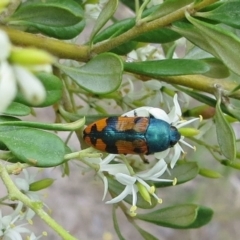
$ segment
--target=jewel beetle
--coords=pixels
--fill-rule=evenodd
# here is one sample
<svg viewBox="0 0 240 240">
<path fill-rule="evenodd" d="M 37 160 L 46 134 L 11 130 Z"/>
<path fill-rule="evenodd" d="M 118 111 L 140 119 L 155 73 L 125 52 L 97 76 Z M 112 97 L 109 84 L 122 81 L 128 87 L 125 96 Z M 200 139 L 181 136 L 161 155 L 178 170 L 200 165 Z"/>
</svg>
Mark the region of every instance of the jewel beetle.
<svg viewBox="0 0 240 240">
<path fill-rule="evenodd" d="M 117 154 L 142 154 L 147 155 L 163 151 L 173 146 L 180 140 L 181 136 L 176 127 L 173 126 L 165 121 L 151 117 L 141 117 L 137 116 L 133 117 L 128 117 L 122 116 L 120 117 L 110 117 L 99 120 L 89 125 L 84 129 L 83 133 L 83 137 L 86 143 L 97 149 L 108 153 Z"/>
</svg>

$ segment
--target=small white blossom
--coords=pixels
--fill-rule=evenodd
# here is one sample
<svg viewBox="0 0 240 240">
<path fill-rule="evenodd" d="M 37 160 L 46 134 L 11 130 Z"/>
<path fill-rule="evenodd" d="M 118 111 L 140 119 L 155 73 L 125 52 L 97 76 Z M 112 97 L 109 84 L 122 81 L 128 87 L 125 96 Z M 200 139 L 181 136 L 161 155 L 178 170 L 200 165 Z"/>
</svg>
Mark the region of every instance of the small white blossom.
<svg viewBox="0 0 240 240">
<path fill-rule="evenodd" d="M 14 183 L 15 181 L 16 186 L 26 195 L 31 199 L 36 201 L 40 201 L 40 198 L 38 193 L 34 191 L 31 191 L 29 190 L 30 186 L 31 183 L 35 182 L 35 180 L 36 174 L 31 173 L 31 174 L 25 169 L 23 169 L 24 178 L 15 178 Z"/>
<path fill-rule="evenodd" d="M 0 55 L 0 61 L 6 60 L 10 53 L 11 48 L 11 44 L 7 35 L 4 31 L 0 30 L 0 50 L 1 48 Z"/>
<path fill-rule="evenodd" d="M 15 97 L 17 93 L 17 89 L 16 82 L 15 78 L 14 73 L 11 67 L 8 63 L 7 61 L 4 61 L 0 62 L 0 112 L 3 112 L 11 103 Z"/>
<path fill-rule="evenodd" d="M 161 48 L 149 44 L 143 47 L 137 48 L 136 50 L 132 50 L 129 54 L 128 52 L 127 58 L 129 62 L 136 61 L 156 60 L 165 59 Z"/>
<path fill-rule="evenodd" d="M 168 182 L 174 182 L 174 180 L 164 179 L 159 178 L 167 169 L 167 165 L 165 161 L 161 159 L 150 169 L 148 170 L 136 173 L 134 175 L 130 175 L 129 171 L 128 170 L 123 172 L 116 173 L 114 176 L 117 181 L 121 184 L 125 186 L 124 190 L 116 197 L 105 203 L 110 204 L 116 203 L 123 200 L 123 199 L 129 195 L 132 195 L 132 205 L 133 209 L 136 209 L 137 199 L 137 193 L 139 189 L 137 184 L 140 183 L 147 191 L 150 194 L 157 199 L 160 204 L 162 200 L 158 198 L 158 196 L 154 193 L 155 189 L 154 187 L 149 185 L 146 181 Z"/>
<path fill-rule="evenodd" d="M 104 7 L 108 0 L 100 0 L 99 3 L 93 4 L 85 4 L 85 15 L 86 19 L 89 19 L 96 20 L 101 12 L 101 11 Z"/>
<path fill-rule="evenodd" d="M 194 121 L 198 120 L 198 118 L 190 119 L 192 120 L 186 121 L 181 119 L 182 112 L 177 99 L 177 94 L 176 94 L 173 99 L 174 106 L 173 106 L 171 110 L 168 115 L 164 110 L 158 108 L 148 107 L 141 107 L 134 110 L 128 112 L 124 114 L 124 116 L 133 117 L 137 115 L 138 116 L 147 117 L 151 116 L 157 119 L 160 119 L 165 121 L 178 129 Z M 176 143 L 172 149 L 173 149 L 174 153 L 171 157 L 171 160 L 170 165 L 172 169 L 174 167 L 182 152 L 184 153 L 183 149 L 182 148 L 179 143 Z M 166 158 L 170 153 L 171 149 L 169 148 L 161 152 L 154 153 L 154 156 L 158 159 L 162 159 L 162 158 L 166 160 Z M 179 141 L 189 147 L 194 149 L 194 147 L 193 147 L 184 141 L 184 139 L 183 135 Z"/>
<path fill-rule="evenodd" d="M 46 92 L 44 87 L 40 80 L 34 75 L 25 68 L 21 66 L 17 65 L 14 65 L 13 67 L 16 77 L 18 81 L 18 84 L 20 88 L 23 93 L 24 97 L 30 102 L 37 105 L 43 102 L 46 96 Z"/>
<path fill-rule="evenodd" d="M 11 239 L 16 240 L 21 240 L 23 239 L 21 235 L 23 233 L 30 233 L 30 230 L 24 227 L 24 226 L 28 224 L 29 223 L 24 223 L 19 225 L 15 225 L 19 222 L 23 220 L 24 220 L 23 216 L 21 212 L 23 205 L 20 201 L 17 207 L 12 214 L 6 216 L 2 216 L 2 213 L 0 209 L 0 238 L 4 240 L 7 240 Z"/>
</svg>

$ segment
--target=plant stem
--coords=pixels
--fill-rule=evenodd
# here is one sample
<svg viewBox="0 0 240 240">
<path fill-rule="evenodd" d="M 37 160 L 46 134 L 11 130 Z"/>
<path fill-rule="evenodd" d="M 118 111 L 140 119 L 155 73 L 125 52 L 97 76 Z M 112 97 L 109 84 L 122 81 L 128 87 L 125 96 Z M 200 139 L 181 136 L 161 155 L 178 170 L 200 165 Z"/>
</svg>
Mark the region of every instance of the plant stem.
<svg viewBox="0 0 240 240">
<path fill-rule="evenodd" d="M 43 204 L 40 202 L 33 201 L 30 199 L 19 190 L 15 185 L 9 175 L 6 168 L 2 165 L 0 163 L 0 176 L 2 179 L 8 191 L 9 195 L 9 199 L 14 200 L 18 200 L 25 204 L 26 206 L 30 208 L 57 233 L 64 239 L 71 240 L 77 240 L 76 238 L 71 235 L 61 226 L 53 219 L 43 210 Z"/>
</svg>

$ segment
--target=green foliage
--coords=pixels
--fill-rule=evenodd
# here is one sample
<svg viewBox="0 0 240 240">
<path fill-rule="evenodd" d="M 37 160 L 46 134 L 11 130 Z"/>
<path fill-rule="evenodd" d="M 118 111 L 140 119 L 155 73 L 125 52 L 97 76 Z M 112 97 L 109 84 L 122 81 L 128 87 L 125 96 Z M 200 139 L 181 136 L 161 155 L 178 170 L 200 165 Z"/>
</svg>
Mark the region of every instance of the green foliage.
<svg viewBox="0 0 240 240">
<path fill-rule="evenodd" d="M 205 226 L 212 220 L 213 210 L 202 205 L 208 194 L 201 194 L 200 181 L 223 181 L 227 185 L 232 169 L 236 172 L 240 170 L 239 135 L 237 131 L 240 119 L 240 42 L 239 38 L 240 18 L 240 1 L 234 0 L 167 0 L 154 6 L 154 1 L 143 0 L 127 1 L 110 0 L 105 3 L 94 0 L 28 0 L 4 2 L 0 7 L 0 110 L 0 141 L 0 177 L 6 187 L 6 196 L 0 196 L 0 204 L 18 208 L 11 200 L 23 203 L 20 218 L 14 211 L 15 221 L 27 219 L 27 213 L 29 208 L 48 224 L 62 239 L 79 239 L 79 236 L 74 237 L 55 222 L 45 211 L 41 199 L 32 199 L 39 191 L 51 187 L 55 179 L 46 177 L 36 181 L 30 177 L 15 184 L 11 175 L 20 173 L 25 168 L 45 168 L 56 167 L 61 168 L 62 175 L 71 177 L 72 161 L 76 162 L 75 169 L 82 163 L 81 170 L 86 174 L 93 169 L 95 179 L 101 178 L 104 186 L 104 198 L 108 190 L 111 195 L 105 198 L 115 200 L 112 213 L 113 225 L 119 239 L 128 239 L 124 234 L 118 212 L 122 211 L 129 223 L 143 239 L 150 240 L 160 239 L 144 225 L 139 226 L 137 219 L 157 227 L 188 230 Z M 117 121 L 115 125 L 110 125 L 107 119 L 92 125 L 90 137 L 93 146 L 101 145 L 103 149 L 108 150 L 107 141 L 113 141 L 118 152 L 123 148 L 128 148 L 137 155 L 112 155 L 89 148 L 83 138 L 84 125 L 111 116 L 126 116 L 127 112 L 146 105 L 154 108 L 142 108 L 131 113 L 132 116 L 147 116 L 154 117 L 161 113 L 161 119 L 169 123 L 169 135 L 175 126 L 182 136 L 178 142 L 172 141 L 171 137 L 165 135 L 169 148 L 152 156 L 138 156 L 139 151 L 143 149 L 149 150 L 150 135 L 142 136 L 143 129 L 147 130 L 150 126 L 136 118 L 131 122 L 122 123 Z M 216 211 L 215 202 L 227 194 L 227 189 L 220 189 L 216 198 L 207 203 Z M 15 222 L 0 231 L 0 239 L 11 238 L 6 235 L 6 230 L 25 223 Z M 158 193 L 162 192 L 162 196 L 170 199 L 168 207 L 162 207 Z M 21 79 L 16 70 L 19 67 L 28 74 Z M 83 177 L 80 173 L 73 181 L 80 182 Z M 43 101 L 35 101 L 39 96 L 41 87 Z M 188 203 L 179 204 L 185 194 Z M 44 120 L 40 120 L 41 112 L 47 113 Z M 116 132 L 121 134 L 122 139 L 116 139 Z M 40 85 L 33 85 L 30 76 Z M 181 195 L 174 195 L 182 186 Z M 200 115 L 204 121 L 193 120 Z M 135 141 L 129 140 L 131 134 L 136 137 Z M 193 129 L 198 135 L 190 135 Z M 29 183 L 21 188 L 21 182 Z M 51 121 L 47 115 L 51 110 Z M 214 193 L 215 186 L 209 184 Z M 190 127 L 185 127 L 186 123 L 191 123 Z M 29 117 L 37 118 L 30 122 Z M 64 140 L 61 131 L 66 133 Z M 75 206 L 63 206 L 67 209 Z M 32 89 L 32 96 L 27 95 Z M 64 192 L 60 197 L 68 195 Z"/>
<path fill-rule="evenodd" d="M 209 222 L 211 220 L 213 213 L 211 209 L 192 204 L 187 204 L 183 205 L 178 205 L 171 207 L 161 209 L 145 214 L 139 214 L 136 218 L 158 225 L 173 228 L 187 229 L 192 228 L 197 228 L 202 226 Z"/>
<path fill-rule="evenodd" d="M 106 53 L 99 55 L 94 58 L 86 64 L 84 66 L 76 68 L 72 67 L 68 67 L 63 65 L 59 66 L 63 72 L 72 78 L 79 86 L 88 91 L 97 94 L 104 94 L 112 92 L 120 86 L 123 68 L 121 59 L 116 55 L 109 53 Z"/>
<path fill-rule="evenodd" d="M 60 39 L 69 39 L 73 38 L 79 34 L 83 30 L 85 26 L 85 22 L 83 18 L 83 10 L 80 5 L 71 0 L 61 0 L 57 1 L 53 0 L 48 0 L 43 4 L 41 0 L 31 0 L 24 3 L 23 2 L 17 10 L 11 17 L 8 21 L 9 24 L 26 27 L 28 31 L 33 32 L 38 31 L 49 36 L 54 37 Z"/>
</svg>

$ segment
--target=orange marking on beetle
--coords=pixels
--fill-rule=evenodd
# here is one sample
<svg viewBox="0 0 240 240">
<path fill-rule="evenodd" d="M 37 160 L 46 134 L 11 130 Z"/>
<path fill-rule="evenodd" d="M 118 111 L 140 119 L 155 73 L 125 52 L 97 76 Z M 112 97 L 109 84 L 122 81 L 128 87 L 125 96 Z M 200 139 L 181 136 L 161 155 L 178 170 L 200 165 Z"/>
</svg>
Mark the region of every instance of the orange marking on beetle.
<svg viewBox="0 0 240 240">
<path fill-rule="evenodd" d="M 106 145 L 101 139 L 97 139 L 95 146 L 94 144 L 93 146 L 99 150 L 104 151 L 105 151 L 106 147 Z"/>
<path fill-rule="evenodd" d="M 137 153 L 141 154 L 145 154 L 149 151 L 148 150 L 147 146 L 144 140 L 140 139 L 136 139 L 136 140 L 132 142 L 128 141 L 121 140 L 117 141 L 115 145 L 116 145 L 118 153 L 121 154 L 136 154 L 136 149 L 138 149 L 138 151 Z"/>
<path fill-rule="evenodd" d="M 107 121 L 106 123 L 107 118 L 106 118 L 99 120 L 87 126 L 84 130 L 84 131 L 86 134 L 90 134 L 92 131 L 92 129 L 94 126 L 95 125 L 97 129 L 97 131 L 102 131 L 107 125 Z"/>
<path fill-rule="evenodd" d="M 143 117 L 138 119 L 136 123 L 136 121 L 137 117 L 119 117 L 116 123 L 116 129 L 119 131 L 135 130 L 137 132 L 145 132 L 147 129 L 149 123 L 149 119 Z"/>
<path fill-rule="evenodd" d="M 85 135 L 86 134 L 90 134 L 91 132 L 91 127 L 90 126 L 92 125 L 87 126 L 84 130 Z"/>
<path fill-rule="evenodd" d="M 116 123 L 116 128 L 118 131 L 122 131 L 131 130 L 134 128 L 135 124 L 135 118 L 123 117 L 118 117 L 118 119 Z"/>
<path fill-rule="evenodd" d="M 133 128 L 136 132 L 142 132 L 142 133 L 146 132 L 147 128 L 149 124 L 149 119 L 147 118 L 143 118 L 143 117 L 139 119 Z"/>
<path fill-rule="evenodd" d="M 88 136 L 85 136 L 84 139 L 87 144 L 92 145 L 91 140 L 92 139 Z"/>
</svg>

